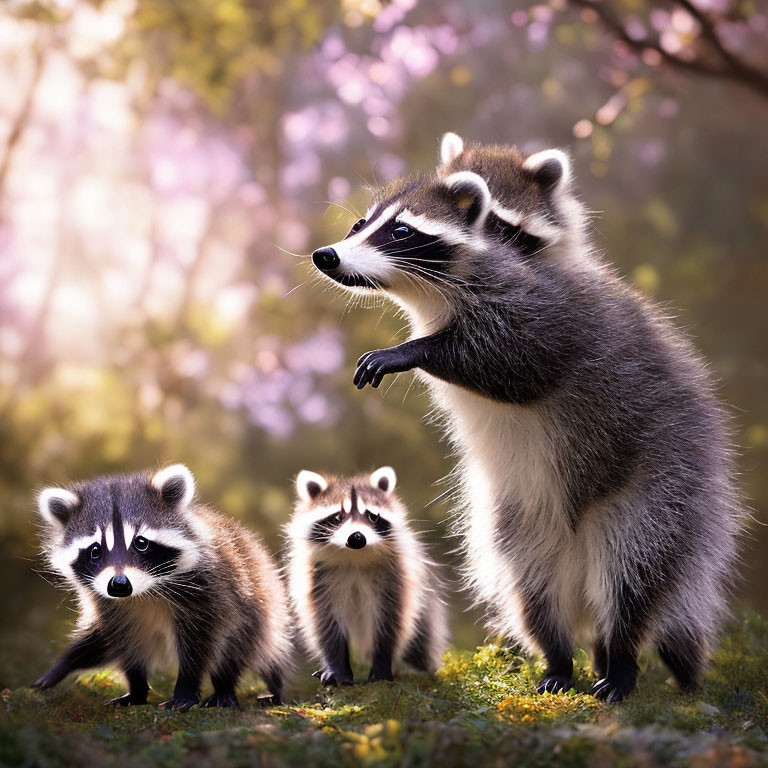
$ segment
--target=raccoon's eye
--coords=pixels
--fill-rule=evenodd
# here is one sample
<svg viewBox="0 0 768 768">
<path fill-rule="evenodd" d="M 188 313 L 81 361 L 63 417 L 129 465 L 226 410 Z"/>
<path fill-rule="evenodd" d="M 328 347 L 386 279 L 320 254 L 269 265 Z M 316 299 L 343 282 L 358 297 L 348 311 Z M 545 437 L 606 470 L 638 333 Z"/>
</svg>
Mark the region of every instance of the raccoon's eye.
<svg viewBox="0 0 768 768">
<path fill-rule="evenodd" d="M 358 232 L 366 224 L 366 219 L 362 218 L 353 224 L 348 235 L 352 235 Z"/>
<path fill-rule="evenodd" d="M 89 549 L 89 555 L 91 560 L 98 560 L 101 555 L 101 546 L 97 543 L 93 543 Z"/>
<path fill-rule="evenodd" d="M 365 513 L 372 524 L 377 522 L 379 518 L 379 514 L 373 512 L 369 510 Z"/>
<path fill-rule="evenodd" d="M 331 521 L 335 524 L 339 524 L 342 522 L 343 518 L 343 512 L 339 511 L 341 512 L 339 512 L 332 516 Z"/>
<path fill-rule="evenodd" d="M 148 549 L 149 541 L 145 538 L 141 536 L 135 536 L 133 543 L 135 549 L 140 552 L 144 552 Z"/>
<path fill-rule="evenodd" d="M 396 240 L 401 240 L 410 237 L 414 232 L 413 228 L 407 225 L 399 224 L 392 232 L 392 238 Z"/>
</svg>

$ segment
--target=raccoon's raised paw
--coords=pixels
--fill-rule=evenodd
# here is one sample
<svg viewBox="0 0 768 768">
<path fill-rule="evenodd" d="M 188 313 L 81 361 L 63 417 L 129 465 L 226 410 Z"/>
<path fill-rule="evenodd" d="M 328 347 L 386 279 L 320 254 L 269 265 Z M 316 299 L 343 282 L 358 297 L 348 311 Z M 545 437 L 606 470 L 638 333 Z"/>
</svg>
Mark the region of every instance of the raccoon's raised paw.
<svg viewBox="0 0 768 768">
<path fill-rule="evenodd" d="M 353 677 L 349 674 L 334 671 L 331 669 L 323 669 L 313 673 L 313 676 L 318 678 L 321 684 L 321 685 L 333 687 L 342 686 L 350 686 L 354 684 Z"/>
<path fill-rule="evenodd" d="M 552 674 L 554 675 L 546 675 L 539 683 L 536 687 L 536 691 L 540 694 L 547 693 L 556 693 L 567 690 L 571 687 L 571 678 L 566 676 Z"/>
<path fill-rule="evenodd" d="M 229 692 L 219 693 L 215 692 L 201 703 L 201 707 L 208 708 L 220 708 L 239 707 L 239 702 L 235 692 Z"/>
<path fill-rule="evenodd" d="M 609 703 L 617 703 L 622 701 L 634 688 L 634 683 L 630 684 L 626 684 L 613 681 L 607 678 L 603 678 L 594 685 L 590 692 L 596 699 Z"/>
<path fill-rule="evenodd" d="M 359 358 L 353 382 L 358 389 L 363 389 L 369 382 L 373 388 L 377 388 L 386 374 L 407 371 L 414 367 L 412 361 L 397 347 L 386 349 L 370 351 Z"/>
<path fill-rule="evenodd" d="M 123 695 L 108 701 L 104 706 L 108 707 L 111 706 L 120 706 L 124 707 L 131 706 L 139 706 L 147 704 L 147 694 L 142 695 L 129 693 Z"/>
<path fill-rule="evenodd" d="M 158 705 L 160 709 L 181 712 L 185 712 L 200 703 L 200 698 L 196 695 L 187 695 L 183 696 L 174 696 L 170 699 Z"/>
</svg>

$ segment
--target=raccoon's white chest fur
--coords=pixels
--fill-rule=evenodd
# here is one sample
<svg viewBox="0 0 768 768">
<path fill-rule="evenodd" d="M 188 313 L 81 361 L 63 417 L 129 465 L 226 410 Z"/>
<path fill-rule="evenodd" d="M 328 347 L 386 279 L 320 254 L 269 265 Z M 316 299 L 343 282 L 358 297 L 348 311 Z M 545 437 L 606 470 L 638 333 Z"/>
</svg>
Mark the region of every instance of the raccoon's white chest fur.
<svg viewBox="0 0 768 768">
<path fill-rule="evenodd" d="M 176 666 L 177 660 L 176 640 L 172 614 L 166 601 L 155 598 L 139 600 L 132 597 L 130 605 L 126 605 L 122 618 L 120 631 L 124 632 L 124 641 L 116 637 L 116 642 L 125 648 L 125 655 L 146 665 L 148 671 Z"/>
<path fill-rule="evenodd" d="M 466 553 L 466 576 L 477 597 L 496 608 L 498 629 L 515 634 L 520 641 L 531 645 L 521 615 L 519 595 L 522 578 L 554 596 L 562 611 L 581 624 L 586 586 L 584 573 L 588 544 L 583 535 L 572 532 L 566 517 L 561 485 L 554 460 L 553 448 L 542 406 L 520 406 L 498 403 L 420 372 L 430 389 L 434 401 L 445 417 L 448 434 L 459 455 L 460 486 L 461 496 L 459 525 Z"/>
<path fill-rule="evenodd" d="M 361 660 L 371 660 L 374 634 L 381 597 L 375 585 L 371 583 L 372 577 L 370 573 L 358 573 L 353 569 L 339 568 L 328 574 L 329 584 L 329 593 L 334 594 L 334 601 L 330 608 L 340 625 L 347 628 L 349 644 L 353 655 Z"/>
</svg>

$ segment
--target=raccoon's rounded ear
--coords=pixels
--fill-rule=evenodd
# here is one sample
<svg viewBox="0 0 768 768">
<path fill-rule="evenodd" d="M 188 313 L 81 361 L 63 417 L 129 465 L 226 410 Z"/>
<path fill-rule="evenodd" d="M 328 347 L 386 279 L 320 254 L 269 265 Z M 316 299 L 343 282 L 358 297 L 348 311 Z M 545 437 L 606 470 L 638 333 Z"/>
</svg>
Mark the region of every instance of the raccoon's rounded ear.
<svg viewBox="0 0 768 768">
<path fill-rule="evenodd" d="M 458 208 L 464 212 L 468 224 L 481 228 L 490 210 L 491 202 L 491 195 L 486 182 L 480 175 L 469 171 L 461 171 L 448 176 L 444 182 L 449 189 Z"/>
<path fill-rule="evenodd" d="M 396 485 L 396 474 L 393 468 L 389 466 L 384 466 L 373 472 L 370 477 L 370 482 L 371 486 L 384 492 L 388 495 L 393 492 Z"/>
<path fill-rule="evenodd" d="M 37 501 L 38 511 L 41 517 L 49 524 L 61 527 L 65 526 L 70 515 L 80 504 L 80 498 L 72 492 L 62 488 L 47 488 L 39 493 Z"/>
<path fill-rule="evenodd" d="M 190 470 L 184 464 L 175 464 L 158 471 L 152 478 L 151 484 L 160 494 L 163 501 L 171 506 L 187 506 L 195 495 L 195 480 Z"/>
<path fill-rule="evenodd" d="M 523 168 L 532 173 L 534 179 L 542 186 L 545 191 L 555 191 L 566 187 L 571 179 L 571 164 L 568 155 L 560 149 L 549 149 L 533 154 L 523 162 Z"/>
<path fill-rule="evenodd" d="M 310 501 L 317 497 L 320 493 L 327 489 L 328 485 L 326 479 L 317 473 L 306 470 L 302 470 L 297 477 L 296 484 L 297 491 L 299 498 L 305 501 Z"/>
<path fill-rule="evenodd" d="M 464 144 L 462 138 L 453 132 L 447 132 L 442 137 L 440 145 L 439 159 L 441 164 L 445 166 L 449 164 L 464 151 Z"/>
</svg>

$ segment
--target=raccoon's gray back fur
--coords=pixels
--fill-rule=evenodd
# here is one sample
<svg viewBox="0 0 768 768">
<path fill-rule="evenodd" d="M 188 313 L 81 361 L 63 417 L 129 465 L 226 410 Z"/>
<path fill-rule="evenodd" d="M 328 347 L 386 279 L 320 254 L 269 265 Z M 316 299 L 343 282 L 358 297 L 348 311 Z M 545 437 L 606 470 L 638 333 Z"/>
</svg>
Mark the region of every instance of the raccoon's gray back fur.
<svg viewBox="0 0 768 768">
<path fill-rule="evenodd" d="M 489 606 L 489 625 L 546 654 L 549 667 L 541 688 L 554 691 L 570 683 L 573 634 L 582 628 L 595 637 L 596 695 L 615 702 L 634 688 L 639 645 L 652 641 L 685 689 L 695 686 L 726 610 L 727 586 L 733 575 L 742 513 L 734 488 L 728 430 L 705 367 L 690 345 L 661 313 L 615 276 L 592 251 L 585 236 L 586 216 L 572 190 L 568 157 L 554 149 L 527 156 L 510 147 L 467 145 L 450 133 L 443 140 L 441 164 L 435 175 L 399 181 L 379 192 L 366 217 L 345 240 L 315 252 L 313 259 L 323 273 L 354 291 L 379 290 L 393 298 L 411 319 L 413 338 L 398 347 L 370 352 L 360 359 L 355 383 L 378 385 L 385 374 L 415 368 L 428 385 L 459 456 L 459 527 L 467 556 L 467 576 L 478 598 Z"/>
</svg>

